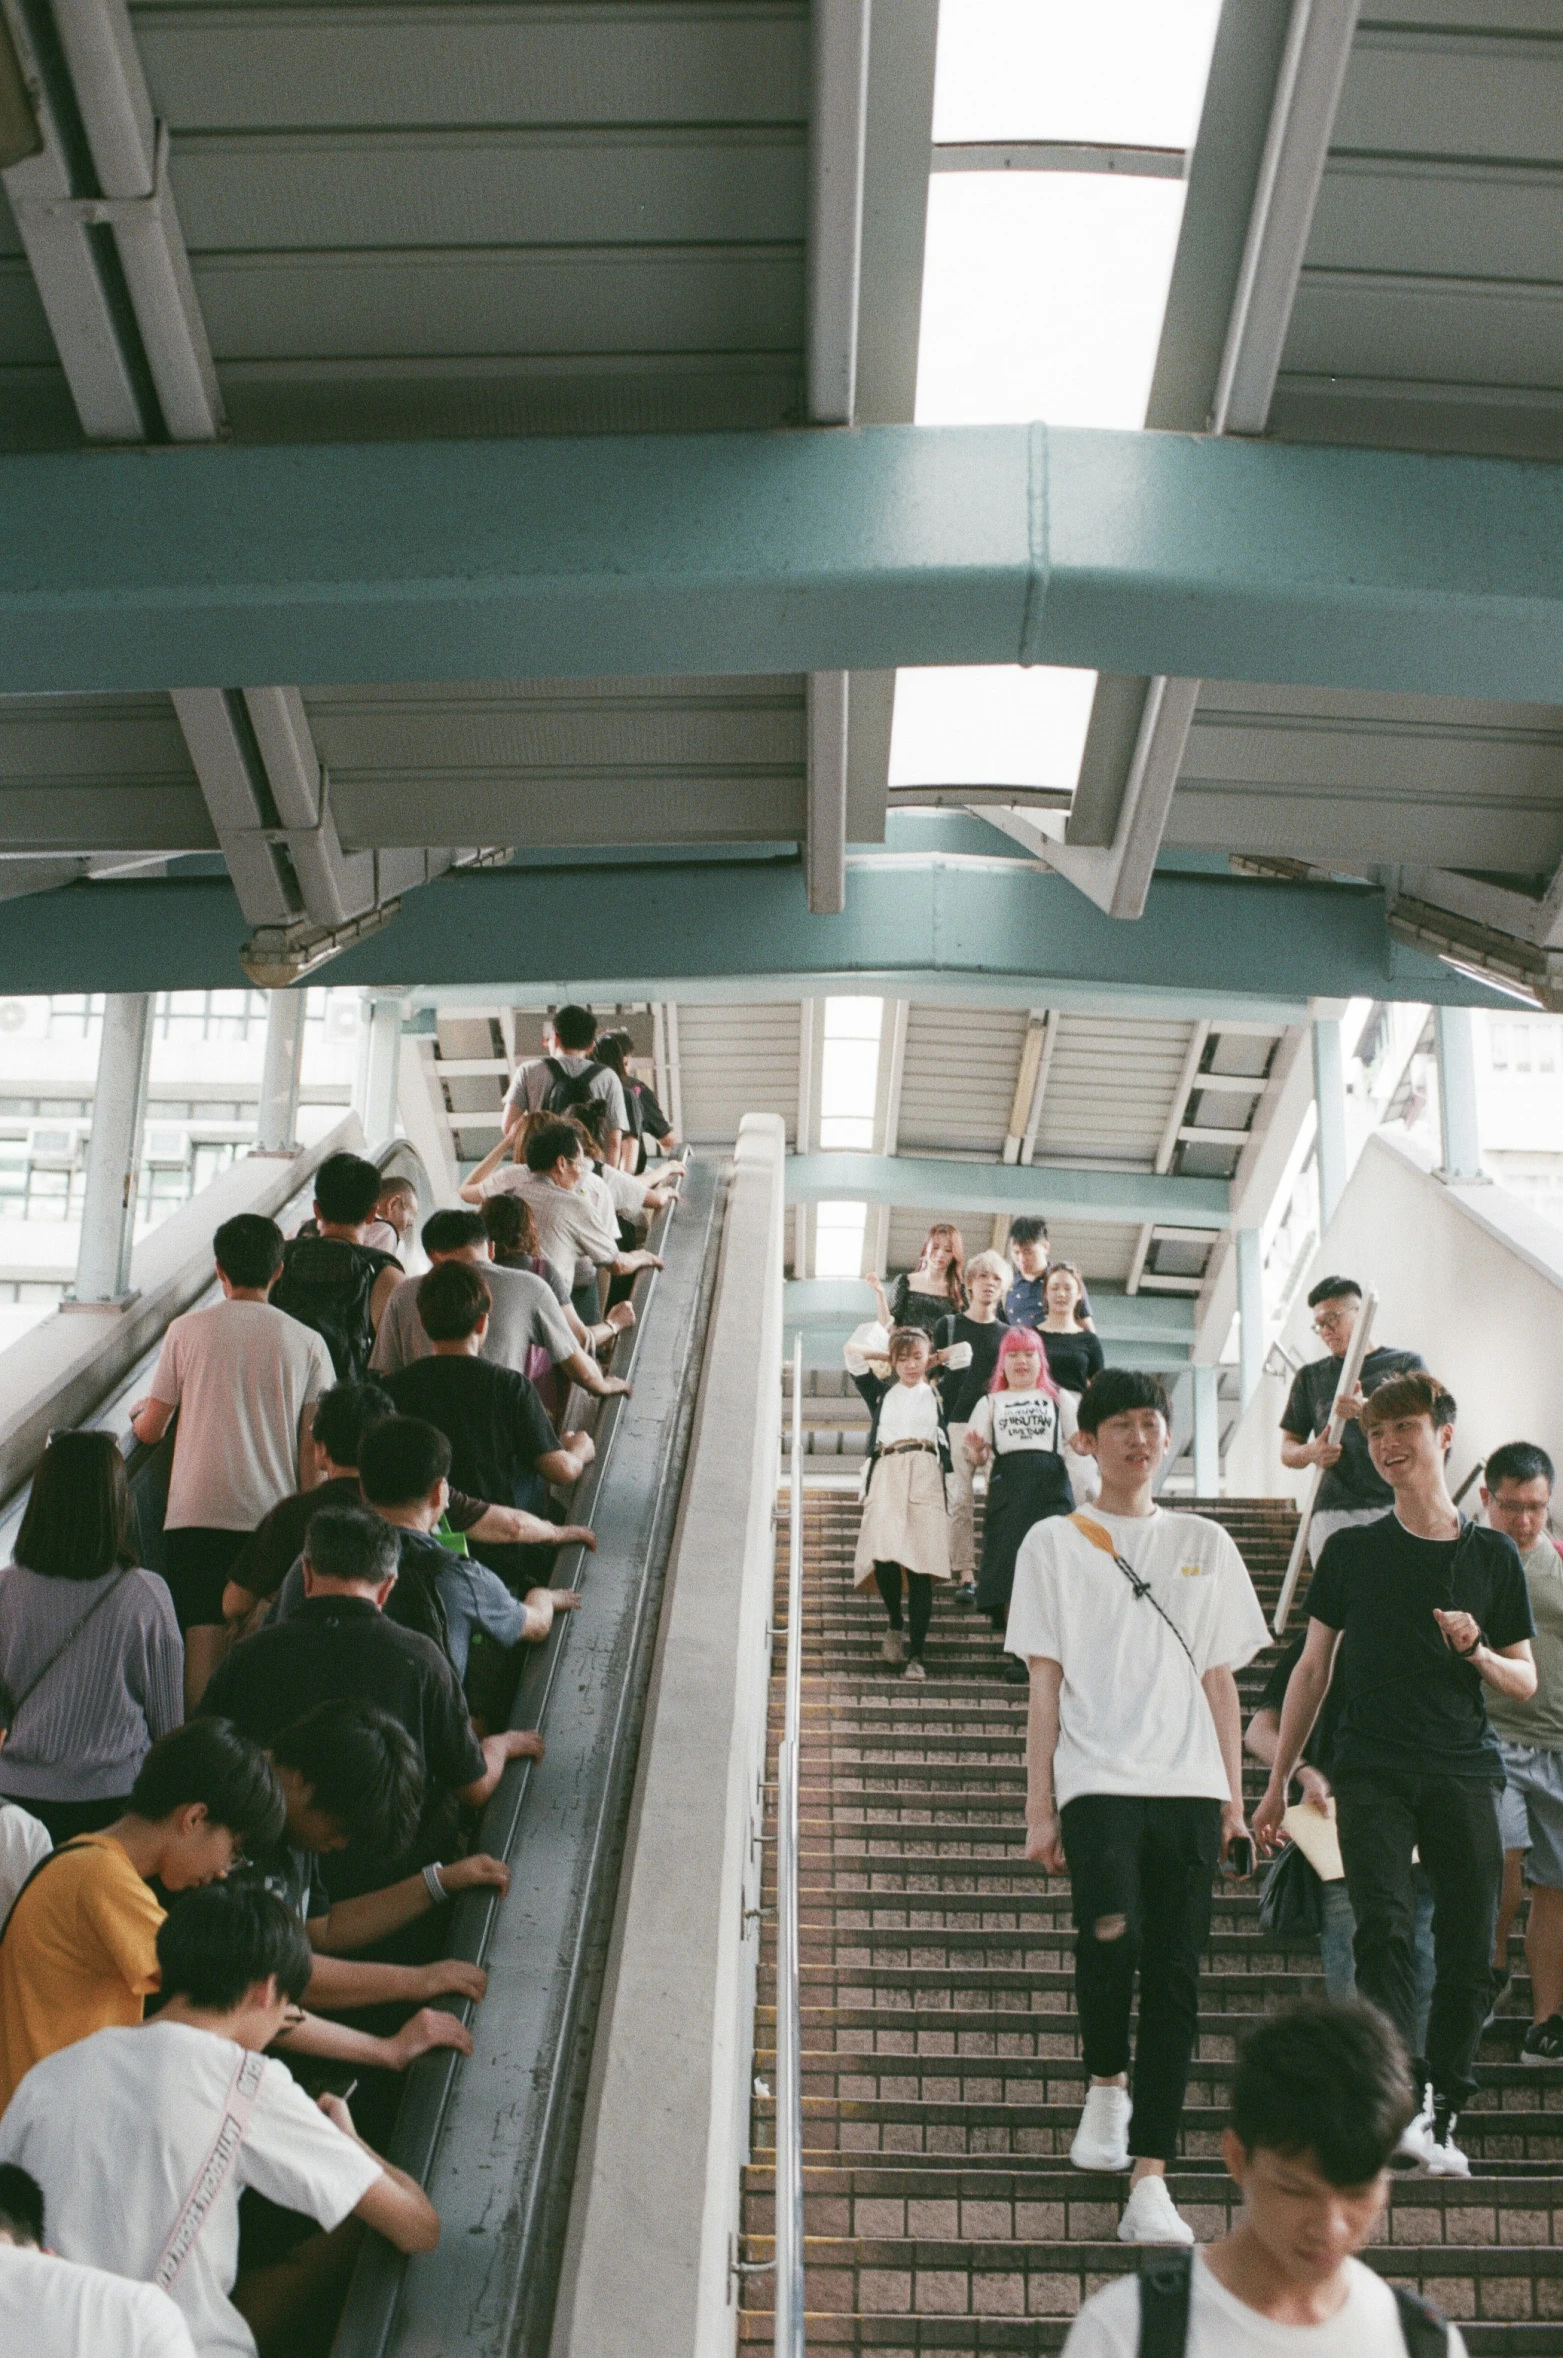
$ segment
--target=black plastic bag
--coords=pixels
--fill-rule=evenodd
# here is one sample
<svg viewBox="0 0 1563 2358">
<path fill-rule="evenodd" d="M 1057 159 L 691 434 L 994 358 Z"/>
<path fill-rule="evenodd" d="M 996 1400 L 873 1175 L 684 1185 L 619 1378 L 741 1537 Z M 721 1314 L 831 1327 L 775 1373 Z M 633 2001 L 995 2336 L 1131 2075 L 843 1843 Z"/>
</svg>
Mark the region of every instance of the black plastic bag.
<svg viewBox="0 0 1563 2358">
<path fill-rule="evenodd" d="M 1261 1931 L 1277 1941 L 1300 1944 L 1319 1939 L 1323 1920 L 1321 1880 L 1299 1848 L 1293 1843 L 1272 1863 L 1264 1880 L 1259 1915 Z"/>
</svg>

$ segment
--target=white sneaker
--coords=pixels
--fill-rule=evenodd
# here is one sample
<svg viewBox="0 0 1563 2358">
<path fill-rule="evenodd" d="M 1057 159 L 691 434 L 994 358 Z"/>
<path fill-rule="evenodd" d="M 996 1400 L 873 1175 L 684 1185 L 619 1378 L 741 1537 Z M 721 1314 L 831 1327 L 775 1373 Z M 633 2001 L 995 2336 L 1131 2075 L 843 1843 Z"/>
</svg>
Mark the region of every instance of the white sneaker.
<svg viewBox="0 0 1563 2358">
<path fill-rule="evenodd" d="M 914 1681 L 926 1681 L 927 1675 L 926 1668 L 920 1659 L 913 1657 L 907 1661 L 903 1674 L 904 1678 Z"/>
<path fill-rule="evenodd" d="M 1433 2096 L 1430 2082 L 1424 2089 L 1422 2106 L 1404 2131 L 1396 2149 L 1397 2156 L 1430 2167 L 1436 2144 L 1433 2123 Z"/>
<path fill-rule="evenodd" d="M 1194 2244 L 1194 2230 L 1179 2216 L 1162 2175 L 1149 2175 L 1141 2180 L 1132 2190 L 1117 2230 L 1118 2240 L 1136 2244 Z"/>
<path fill-rule="evenodd" d="M 903 1631 L 892 1629 L 886 1631 L 881 1650 L 883 1661 L 894 1667 L 901 1667 L 906 1659 L 906 1640 Z"/>
<path fill-rule="evenodd" d="M 1073 2167 L 1089 2171 L 1121 2171 L 1129 2168 L 1128 2132 L 1133 2106 L 1127 2088 L 1111 2085 L 1090 2085 L 1081 2119 L 1068 2154 Z"/>
<path fill-rule="evenodd" d="M 1470 2160 L 1455 2140 L 1456 2116 L 1447 2114 L 1435 2122 L 1431 2134 L 1431 2149 L 1427 2157 L 1426 2166 L 1430 2174 L 1466 2179 L 1471 2176 Z"/>
</svg>

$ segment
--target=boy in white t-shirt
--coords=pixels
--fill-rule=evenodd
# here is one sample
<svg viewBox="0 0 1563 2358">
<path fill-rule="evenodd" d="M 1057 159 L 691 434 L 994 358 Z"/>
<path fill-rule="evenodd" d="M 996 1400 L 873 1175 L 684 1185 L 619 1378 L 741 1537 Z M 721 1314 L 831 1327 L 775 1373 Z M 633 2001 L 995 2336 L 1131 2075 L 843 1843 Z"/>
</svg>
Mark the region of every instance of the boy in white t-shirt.
<svg viewBox="0 0 1563 2358">
<path fill-rule="evenodd" d="M 43 2246 L 45 2223 L 42 2191 L 28 2173 L 13 2164 L 0 2164 L 0 2351 L 28 2352 L 28 2358 L 196 2358 L 186 2321 L 168 2295 L 152 2285 L 132 2282 L 108 2271 L 65 2261 Z"/>
<path fill-rule="evenodd" d="M 1169 2358 L 1398 2358 L 1465 2358 L 1461 2334 L 1417 2295 L 1389 2285 L 1355 2256 L 1369 2240 L 1387 2202 L 1390 2159 L 1416 2105 L 1406 2056 L 1386 2019 L 1363 2003 L 1315 2001 L 1265 2020 L 1240 2049 L 1222 2156 L 1244 2199 L 1237 2227 L 1205 2250 L 1168 2253 L 1090 2297 L 1070 2329 L 1064 2358 L 1131 2358 L 1151 2343 Z"/>
<path fill-rule="evenodd" d="M 1092 1507 L 1035 1524 L 1018 1553 L 1005 1646 L 1030 1666 L 1026 1857 L 1071 1880 L 1076 1937 L 1075 1987 L 1089 2087 L 1069 2158 L 1081 2170 L 1134 2170 L 1119 2235 L 1124 2242 L 1192 2242 L 1165 2186 L 1166 2163 L 1174 2156 L 1198 2017 L 1198 1971 L 1209 1928 L 1212 1876 L 1233 1842 L 1244 1838 L 1240 1707 L 1234 1674 L 1267 1644 L 1269 1634 L 1240 1554 L 1224 1529 L 1205 1518 L 1160 1510 L 1152 1486 L 1169 1448 L 1170 1402 L 1157 1376 L 1107 1368 L 1089 1383 L 1076 1414 L 1100 1467 L 1101 1491 Z M 1132 2103 L 1128 2083 L 1130 2017 L 1137 1972 L 1140 1985 Z"/>
<path fill-rule="evenodd" d="M 403 2252 L 432 2250 L 439 2239 L 439 2219 L 422 2188 L 361 2143 L 342 2099 L 327 2094 L 312 2104 L 282 2062 L 266 2055 L 307 1986 L 313 1963 L 303 1924 L 282 1899 L 249 1878 L 213 1884 L 180 1900 L 159 1929 L 156 1949 L 166 2003 L 155 2019 L 132 2028 L 103 2029 L 45 2058 L 26 2073 L 0 2120 L 0 2162 L 15 2162 L 39 2182 L 55 2247 L 64 2257 L 166 2289 L 182 2313 L 200 2358 L 257 2358 L 257 2336 L 281 2348 L 308 2318 L 315 2328 L 328 2287 L 343 2295 L 363 2226 L 376 2229 Z M 245 2187 L 318 2221 L 324 2233 L 274 2265 L 238 2274 L 239 2197 Z"/>
</svg>

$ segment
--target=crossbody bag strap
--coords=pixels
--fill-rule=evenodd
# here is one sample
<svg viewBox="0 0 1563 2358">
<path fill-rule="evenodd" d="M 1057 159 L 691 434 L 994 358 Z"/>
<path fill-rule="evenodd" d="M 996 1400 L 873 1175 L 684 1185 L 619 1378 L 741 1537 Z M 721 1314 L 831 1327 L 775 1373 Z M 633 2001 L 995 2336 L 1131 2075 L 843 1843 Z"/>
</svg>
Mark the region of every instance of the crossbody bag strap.
<svg viewBox="0 0 1563 2358">
<path fill-rule="evenodd" d="M 164 2293 L 170 2292 L 209 2219 L 217 2199 L 232 2172 L 256 2104 L 266 2063 L 263 2054 L 245 2050 L 236 2066 L 225 2099 L 218 2130 L 187 2195 L 157 2263 L 152 2280 Z"/>
<path fill-rule="evenodd" d="M 10 1728 L 14 1730 L 23 1707 L 48 1677 L 102 1607 L 118 1590 L 128 1575 L 128 1567 L 121 1567 L 116 1576 L 75 1623 L 57 1648 L 14 1700 Z"/>
<path fill-rule="evenodd" d="M 1108 1555 L 1129 1582 L 1137 1600 L 1142 1598 L 1148 1601 L 1178 1642 L 1198 1680 L 1202 1677 L 1186 1638 L 1155 1596 L 1149 1582 L 1118 1552 L 1108 1530 L 1078 1509 L 1067 1518 L 1095 1548 Z"/>
<path fill-rule="evenodd" d="M 45 1853 L 34 1865 L 17 1891 L 0 1929 L 0 1943 L 2 1943 L 22 1899 L 35 1880 L 52 1864 L 73 1850 L 86 1846 L 88 1838 L 79 1836 Z"/>
</svg>

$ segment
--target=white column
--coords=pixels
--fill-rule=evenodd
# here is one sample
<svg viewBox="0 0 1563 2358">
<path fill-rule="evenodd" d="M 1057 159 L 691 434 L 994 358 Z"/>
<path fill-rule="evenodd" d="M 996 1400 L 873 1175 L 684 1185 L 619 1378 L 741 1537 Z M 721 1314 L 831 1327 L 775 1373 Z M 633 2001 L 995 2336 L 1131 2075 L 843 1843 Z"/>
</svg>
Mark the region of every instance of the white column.
<svg viewBox="0 0 1563 2358">
<path fill-rule="evenodd" d="M 259 1096 L 256 1151 L 263 1154 L 291 1154 L 297 1147 L 296 1129 L 307 998 L 302 989 L 275 990 L 269 997 L 264 1057 Z"/>
<path fill-rule="evenodd" d="M 1263 1278 L 1259 1231 L 1252 1227 L 1240 1227 L 1235 1234 L 1239 1317 L 1239 1361 L 1241 1406 L 1247 1405 L 1259 1383 L 1267 1344 L 1263 1296 Z"/>
<path fill-rule="evenodd" d="M 1321 1229 L 1330 1226 L 1346 1183 L 1346 1156 L 1345 1093 L 1341 1027 L 1338 1019 L 1318 1019 L 1312 1025 L 1313 1055 L 1317 1131 L 1316 1160 L 1320 1201 Z"/>
<path fill-rule="evenodd" d="M 397 1133 L 402 1010 L 399 1000 L 376 999 L 370 1003 L 361 1118 L 370 1152 L 389 1142 Z"/>
<path fill-rule="evenodd" d="M 1195 1494 L 1203 1499 L 1217 1496 L 1220 1488 L 1218 1370 L 1215 1366 L 1197 1365 L 1191 1369 L 1193 1384 L 1193 1467 Z"/>
<path fill-rule="evenodd" d="M 1438 1070 L 1442 1163 L 1439 1175 L 1448 1181 L 1473 1181 L 1482 1179 L 1472 1011 L 1466 1007 L 1439 1007 L 1434 1010 L 1435 1040 Z"/>
<path fill-rule="evenodd" d="M 129 1295 L 136 1190 L 142 1143 L 152 1031 L 152 998 L 146 994 L 110 994 L 106 1001 L 86 1165 L 83 1212 L 74 1297 L 78 1302 L 117 1303 Z"/>
</svg>

